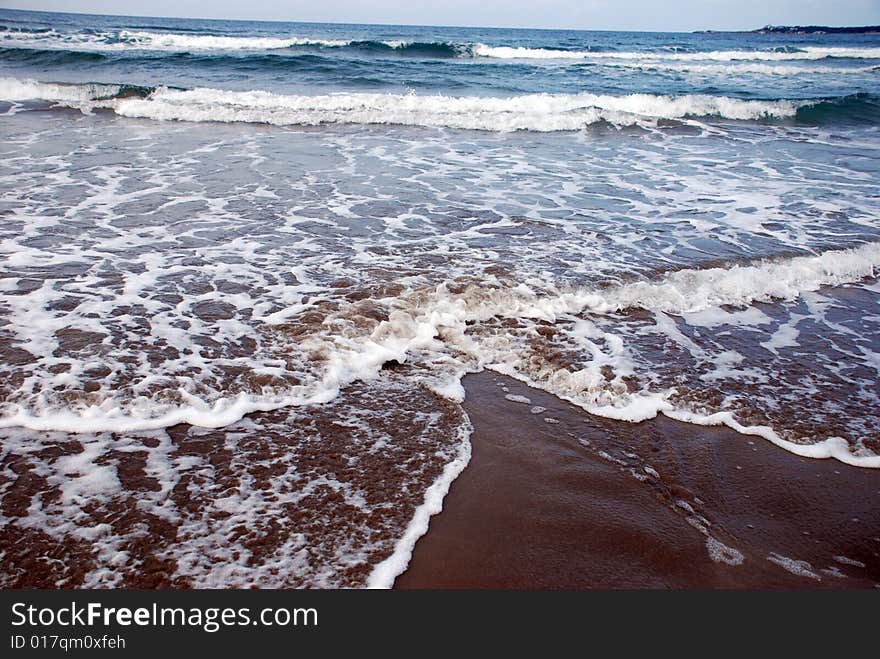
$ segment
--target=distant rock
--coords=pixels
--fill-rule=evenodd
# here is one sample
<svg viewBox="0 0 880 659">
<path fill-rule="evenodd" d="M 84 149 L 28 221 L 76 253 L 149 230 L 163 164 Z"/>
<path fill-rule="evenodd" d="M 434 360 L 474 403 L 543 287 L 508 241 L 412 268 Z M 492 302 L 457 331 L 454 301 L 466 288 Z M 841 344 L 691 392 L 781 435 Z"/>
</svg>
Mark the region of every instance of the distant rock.
<svg viewBox="0 0 880 659">
<path fill-rule="evenodd" d="M 770 34 L 876 34 L 880 34 L 880 26 L 844 27 L 840 27 L 818 26 L 814 25 L 808 26 L 776 26 L 768 25 L 753 31 L 751 33 Z"/>
</svg>

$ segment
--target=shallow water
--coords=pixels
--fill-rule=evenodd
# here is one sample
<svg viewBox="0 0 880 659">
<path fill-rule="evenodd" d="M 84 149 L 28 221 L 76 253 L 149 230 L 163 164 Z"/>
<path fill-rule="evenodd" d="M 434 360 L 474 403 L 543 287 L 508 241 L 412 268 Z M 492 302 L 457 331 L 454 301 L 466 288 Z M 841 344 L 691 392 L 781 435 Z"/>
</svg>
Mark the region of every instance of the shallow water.
<svg viewBox="0 0 880 659">
<path fill-rule="evenodd" d="M 78 543 L 96 557 L 76 575 L 47 573 L 50 584 L 107 586 L 125 583 L 150 557 L 138 546 L 149 521 L 107 522 L 107 516 L 135 491 L 142 514 L 171 525 L 157 582 L 196 585 L 346 585 L 367 583 L 372 567 L 392 556 L 371 583 L 386 586 L 400 570 L 427 514 L 467 458 L 468 419 L 460 407 L 462 374 L 488 368 L 517 377 L 602 416 L 633 422 L 658 414 L 755 433 L 798 454 L 879 466 L 880 266 L 878 73 L 880 40 L 877 36 L 680 35 L 304 25 L 65 16 L 5 11 L 0 12 L 0 213 L 0 425 L 3 429 L 3 524 L 40 531 L 46 543 Z M 374 493 L 364 450 L 401 477 Z M 307 469 L 304 456 L 321 442 L 338 442 L 338 459 Z M 269 521 L 256 551 L 235 529 L 258 515 Z M 251 483 L 244 471 L 267 460 L 274 477 Z M 264 433 L 274 445 L 267 458 L 244 445 Z M 319 540 L 307 530 L 319 521 L 342 532 Z M 188 459 L 182 437 L 208 437 Z M 309 497 L 314 490 L 336 493 L 345 505 Z M 183 495 L 201 488 L 213 494 L 197 504 Z M 327 428 L 308 431 L 323 415 L 334 419 Z M 229 453 L 217 463 L 211 441 Z"/>
</svg>

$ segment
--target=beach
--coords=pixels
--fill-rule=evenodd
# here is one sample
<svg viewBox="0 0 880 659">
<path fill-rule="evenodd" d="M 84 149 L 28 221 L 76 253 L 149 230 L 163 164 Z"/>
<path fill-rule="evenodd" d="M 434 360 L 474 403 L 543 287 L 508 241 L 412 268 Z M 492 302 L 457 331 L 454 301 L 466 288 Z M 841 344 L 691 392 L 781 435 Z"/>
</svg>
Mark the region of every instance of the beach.
<svg viewBox="0 0 880 659">
<path fill-rule="evenodd" d="M 831 460 L 806 460 L 761 441 L 726 429 L 697 428 L 661 417 L 633 425 L 589 417 L 577 408 L 504 376 L 486 372 L 465 378 L 466 409 L 474 426 L 472 461 L 453 484 L 440 513 L 416 545 L 409 568 L 395 581 L 395 588 L 503 588 L 526 589 L 617 588 L 876 588 L 880 577 L 880 518 L 873 500 L 880 490 L 877 471 L 848 467 Z M 513 402 L 505 396 L 529 398 Z"/>
<path fill-rule="evenodd" d="M 311 23 L 103 16 L 1 9 L 0 37 L 0 588 L 345 589 L 349 588 L 874 588 L 878 578 L 880 431 L 880 35 L 856 33 L 679 33 Z"/>
</svg>

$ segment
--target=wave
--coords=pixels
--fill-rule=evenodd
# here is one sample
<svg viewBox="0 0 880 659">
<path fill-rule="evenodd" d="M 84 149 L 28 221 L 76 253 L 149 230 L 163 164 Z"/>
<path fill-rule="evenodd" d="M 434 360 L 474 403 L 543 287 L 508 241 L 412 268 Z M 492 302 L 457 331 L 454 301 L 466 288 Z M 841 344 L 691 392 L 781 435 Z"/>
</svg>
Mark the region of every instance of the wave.
<svg viewBox="0 0 880 659">
<path fill-rule="evenodd" d="M 245 67 L 289 68 L 304 64 L 328 61 L 325 55 L 318 53 L 328 48 L 371 54 L 393 55 L 426 58 L 457 58 L 468 52 L 468 48 L 450 45 L 444 42 L 402 42 L 357 41 L 346 42 L 345 46 L 313 46 L 320 51 L 306 50 L 292 53 L 293 47 L 265 52 L 252 52 L 248 50 L 213 50 L 174 51 L 163 57 L 167 61 L 183 61 L 189 64 L 216 67 L 220 66 Z M 862 75 L 880 71 L 880 65 L 858 66 L 838 66 L 799 64 L 783 64 L 752 62 L 713 63 L 685 63 L 656 60 L 608 60 L 600 62 L 584 62 L 583 66 L 608 66 L 650 71 L 670 71 L 686 73 L 717 75 L 754 74 L 773 76 L 824 75 Z M 48 66 L 72 64 L 110 62 L 112 55 L 110 51 L 57 48 L 14 47 L 0 47 L 0 57 L 6 61 Z M 149 51 L 126 52 L 126 62 L 138 61 L 155 62 L 157 56 Z"/>
<path fill-rule="evenodd" d="M 500 59 L 516 59 L 635 60 L 698 61 L 765 61 L 818 60 L 829 58 L 870 59 L 880 59 L 880 48 L 814 47 L 805 47 L 795 50 L 741 50 L 685 52 L 673 51 L 615 51 L 571 50 L 506 46 L 494 46 L 478 43 L 473 46 L 472 51 L 475 56 Z"/>
<path fill-rule="evenodd" d="M 74 64 L 88 62 L 98 62 L 106 59 L 106 55 L 99 52 L 58 49 L 40 49 L 13 47 L 0 47 L 0 59 L 10 62 L 28 63 L 39 65 L 51 65 Z"/>
<path fill-rule="evenodd" d="M 856 66 L 840 66 L 797 64 L 783 64 L 752 62 L 710 63 L 683 63 L 658 60 L 628 61 L 617 61 L 605 60 L 600 65 L 637 69 L 645 71 L 659 70 L 690 73 L 721 75 L 752 74 L 786 76 L 809 75 L 815 74 L 826 75 L 869 74 L 880 70 L 880 65 Z M 596 66 L 596 63 L 586 63 L 585 66 Z"/>
<path fill-rule="evenodd" d="M 21 26 L 14 26 L 0 25 L 0 32 L 28 33 L 33 34 L 40 34 L 49 33 L 55 31 L 51 28 L 41 28 Z"/>
<path fill-rule="evenodd" d="M 325 66 L 332 64 L 328 58 L 319 54 L 306 52 L 279 54 L 273 52 L 250 54 L 236 52 L 226 53 L 205 52 L 184 52 L 171 53 L 162 58 L 162 62 L 177 63 L 208 68 L 226 68 L 251 71 L 255 68 L 266 69 L 289 69 Z M 16 62 L 44 66 L 53 66 L 69 64 L 113 64 L 119 62 L 105 52 L 58 49 L 38 49 L 14 47 L 15 48 L 0 48 L 0 58 L 10 62 Z M 131 53 L 124 59 L 127 64 L 133 63 L 154 65 L 158 62 L 155 54 L 146 52 L 140 56 Z"/>
<path fill-rule="evenodd" d="M 701 269 L 686 269 L 672 272 L 658 279 L 627 283 L 599 290 L 585 288 L 542 295 L 524 286 L 509 290 L 473 293 L 465 323 L 496 317 L 550 322 L 585 315 L 600 316 L 633 310 L 679 315 L 731 306 L 744 309 L 752 304 L 794 300 L 823 287 L 851 284 L 880 275 L 880 242 L 847 249 L 832 250 L 809 256 L 800 256 Z M 638 422 L 661 414 L 696 425 L 725 425 L 742 434 L 759 436 L 801 457 L 832 458 L 856 466 L 880 469 L 880 455 L 858 448 L 854 450 L 843 437 L 832 436 L 809 443 L 801 443 L 785 438 L 768 425 L 746 425 L 732 410 L 709 411 L 691 408 L 670 396 L 675 392 L 645 389 L 635 392 L 597 387 L 585 381 L 583 374 L 566 369 L 534 367 L 525 359 L 513 360 L 502 352 L 507 348 L 500 344 L 494 353 L 484 345 L 479 346 L 488 367 L 549 392 L 596 415 L 619 420 Z"/>
<path fill-rule="evenodd" d="M 698 95 L 668 96 L 645 94 L 613 95 L 579 94 L 530 94 L 504 98 L 432 96 L 410 94 L 342 93 L 323 95 L 282 95 L 264 91 L 239 92 L 205 88 L 186 90 L 165 87 L 139 88 L 143 93 L 121 95 L 113 90 L 132 86 L 99 84 L 73 85 L 0 78 L 0 100 L 42 100 L 69 104 L 83 109 L 108 108 L 122 116 L 162 120 L 258 123 L 277 125 L 376 124 L 454 128 L 504 132 L 522 130 L 542 132 L 573 131 L 602 122 L 618 126 L 655 126 L 659 120 L 686 120 L 711 117 L 738 120 L 794 118 L 807 101 L 773 100 L 746 100 L 722 96 Z"/>
<path fill-rule="evenodd" d="M 852 284 L 880 275 L 880 243 L 873 242 L 850 248 L 830 250 L 816 254 L 729 264 L 717 267 L 682 269 L 656 278 L 625 283 L 605 288 L 580 288 L 539 292 L 524 284 L 499 288 L 472 287 L 460 293 L 441 284 L 432 295 L 421 293 L 415 307 L 406 307 L 406 314 L 388 318 L 386 325 L 397 323 L 393 332 L 380 326 L 373 335 L 392 335 L 397 341 L 411 335 L 414 345 L 427 334 L 424 324 L 436 323 L 433 336 L 464 337 L 455 348 L 479 355 L 480 365 L 511 376 L 582 407 L 591 414 L 635 423 L 661 414 L 697 425 L 725 425 L 743 434 L 760 436 L 794 454 L 814 458 L 833 458 L 851 465 L 880 469 L 880 455 L 858 449 L 854 452 L 843 437 L 827 437 L 811 443 L 798 443 L 784 438 L 771 427 L 743 424 L 732 411 L 705 412 L 682 407 L 670 395 L 673 391 L 612 389 L 594 383 L 585 373 L 551 365 L 548 369 L 517 352 L 516 343 L 468 334 L 467 328 L 495 319 L 530 320 L 555 326 L 558 321 L 588 316 L 605 317 L 632 310 L 679 315 L 731 306 L 744 309 L 754 304 L 795 300 L 822 287 Z M 401 363 L 406 359 L 406 350 L 396 357 Z M 626 351 L 618 341 L 614 350 Z"/>
<path fill-rule="evenodd" d="M 180 92 L 159 90 L 147 99 L 128 101 L 116 105 L 113 110 L 124 116 L 195 121 L 211 120 L 286 125 L 315 125 L 331 123 L 405 125 L 499 131 L 531 130 L 543 132 L 577 130 L 600 121 L 619 126 L 638 125 L 660 119 L 678 119 L 713 116 L 736 119 L 795 116 L 798 107 L 788 101 L 751 101 L 721 97 L 696 95 L 673 97 L 638 94 L 615 96 L 588 94 L 534 94 L 503 98 L 428 96 L 389 94 L 338 94 L 314 96 L 286 96 L 263 92 L 232 92 L 210 89 L 196 89 Z"/>
<path fill-rule="evenodd" d="M 302 47 L 327 48 L 347 48 L 380 54 L 391 53 L 443 58 L 456 57 L 468 58 L 596 61 L 611 64 L 630 61 L 661 62 L 754 62 L 809 61 L 829 59 L 880 59 L 880 47 L 832 47 L 810 46 L 756 50 L 683 51 L 676 49 L 621 51 L 589 48 L 577 49 L 507 45 L 490 45 L 482 43 L 458 43 L 445 41 L 427 42 L 414 39 L 384 40 L 332 39 L 295 35 L 275 36 L 238 36 L 207 34 L 184 30 L 162 31 L 157 25 L 153 30 L 133 29 L 116 31 L 62 32 L 53 29 L 0 31 L 0 44 L 56 48 L 75 47 L 88 50 L 115 50 L 138 49 L 182 52 L 243 50 L 247 51 L 278 50 Z"/>
<path fill-rule="evenodd" d="M 198 33 L 204 32 L 203 28 L 188 28 L 178 25 L 172 27 L 160 25 L 144 24 L 142 25 L 130 24 L 125 27 L 132 30 L 143 30 L 148 31 L 157 30 L 169 32 Z"/>
<path fill-rule="evenodd" d="M 90 107 L 98 103 L 135 97 L 144 98 L 155 92 L 156 88 L 129 84 L 97 83 L 66 83 L 62 82 L 46 83 L 10 78 L 0 78 L 0 99 L 10 101 L 38 100 L 73 104 L 77 107 Z"/>
<path fill-rule="evenodd" d="M 651 60 L 605 60 L 599 63 L 586 61 L 583 66 L 609 66 L 648 71 L 664 71 L 725 76 L 730 75 L 751 74 L 768 76 L 845 75 L 865 75 L 880 71 L 880 65 L 858 66 L 839 66 L 750 62 L 712 63 L 687 63 Z M 164 56 L 165 61 L 180 62 L 196 66 L 242 68 L 249 71 L 256 67 L 289 69 L 331 63 L 331 59 L 323 52 L 326 47 L 317 49 L 295 51 L 291 48 L 266 52 L 196 50 L 192 52 L 174 51 Z M 105 51 L 53 48 L 16 47 L 0 47 L 0 60 L 44 66 L 113 63 L 112 54 Z M 355 52 L 429 58 L 458 58 L 466 50 L 443 42 L 396 42 L 360 41 L 346 43 L 346 47 L 334 46 L 331 50 L 351 50 Z M 156 63 L 156 55 L 148 50 L 125 53 L 125 62 Z"/>
<path fill-rule="evenodd" d="M 337 47 L 349 44 L 349 40 L 330 40 L 299 37 L 245 37 L 169 32 L 156 32 L 125 30 L 88 33 L 84 32 L 64 33 L 53 29 L 40 33 L 15 31 L 0 32 L 0 45 L 23 46 L 35 46 L 49 48 L 77 48 L 90 51 L 123 50 L 137 49 L 179 52 L 193 51 L 232 50 L 273 50 L 290 48 L 298 46 L 316 46 Z"/>
<path fill-rule="evenodd" d="M 378 41 L 368 40 L 346 42 L 345 47 L 380 54 L 397 54 L 413 56 L 441 58 L 452 58 L 470 55 L 471 51 L 469 46 L 442 42 Z"/>
<path fill-rule="evenodd" d="M 86 51 L 153 50 L 173 52 L 249 51 L 273 51 L 300 48 L 343 48 L 379 54 L 398 54 L 416 56 L 445 58 L 471 55 L 470 46 L 445 42 L 425 42 L 410 40 L 348 40 L 293 36 L 273 37 L 245 37 L 188 33 L 123 30 L 118 32 L 78 33 L 61 33 L 54 30 L 49 30 L 42 32 L 9 32 L 0 34 L 0 44 L 22 47 L 38 47 L 58 49 L 74 48 Z"/>
<path fill-rule="evenodd" d="M 853 453 L 842 438 L 831 438 L 811 444 L 798 444 L 781 438 L 770 427 L 741 425 L 730 412 L 700 414 L 675 406 L 666 392 L 593 389 L 564 369 L 550 372 L 528 370 L 526 361 L 515 369 L 517 345 L 468 330 L 495 318 L 550 322 L 585 314 L 604 316 L 629 309 L 681 314 L 730 305 L 745 307 L 754 303 L 794 299 L 825 286 L 857 282 L 880 273 L 880 243 L 869 243 L 856 247 L 828 251 L 818 254 L 700 269 L 678 270 L 655 280 L 636 281 L 606 288 L 585 288 L 539 292 L 524 285 L 462 288 L 443 284 L 431 289 L 410 290 L 395 298 L 387 318 L 359 335 L 340 335 L 326 329 L 337 325 L 325 321 L 321 327 L 331 333 L 308 337 L 309 345 L 320 351 L 327 370 L 313 384 L 265 395 L 240 393 L 234 396 L 206 400 L 180 389 L 181 402 L 171 404 L 141 400 L 135 405 L 113 400 L 83 408 L 55 408 L 42 405 L 6 404 L 0 426 L 71 432 L 129 432 L 162 428 L 182 423 L 206 427 L 225 427 L 250 413 L 330 401 L 346 386 L 356 381 L 375 378 L 389 360 L 402 364 L 415 354 L 428 349 L 469 356 L 445 376 L 455 380 L 442 385 L 460 403 L 460 379 L 466 370 L 492 367 L 573 402 L 593 414 L 636 423 L 661 413 L 693 423 L 729 426 L 742 433 L 762 436 L 796 454 L 815 458 L 832 457 L 847 463 L 868 467 L 880 467 L 880 456 Z"/>
<path fill-rule="evenodd" d="M 694 312 L 725 305 L 742 306 L 778 299 L 793 300 L 804 292 L 816 290 L 823 286 L 844 284 L 875 276 L 880 270 L 880 243 L 869 243 L 855 248 L 827 251 L 817 255 L 791 257 L 786 259 L 761 261 L 750 264 L 735 264 L 723 267 L 674 271 L 655 281 L 630 283 L 602 292 L 598 298 L 584 297 L 583 304 L 587 307 L 604 312 L 635 308 L 678 314 Z"/>
<path fill-rule="evenodd" d="M 299 46 L 315 46 L 336 47 L 349 45 L 351 42 L 343 40 L 334 40 L 294 37 L 239 37 L 132 31 L 121 31 L 116 39 L 121 43 L 140 48 L 154 48 L 172 50 L 269 50 L 284 49 Z"/>
<path fill-rule="evenodd" d="M 70 105 L 84 110 L 105 108 L 127 117 L 198 122 L 260 123 L 274 125 L 377 124 L 467 129 L 500 132 L 524 130 L 539 132 L 574 131 L 602 122 L 617 126 L 655 126 L 659 120 L 694 120 L 712 118 L 735 120 L 789 120 L 810 125 L 859 123 L 874 124 L 880 116 L 880 97 L 866 92 L 828 99 L 776 100 L 751 100 L 709 95 L 670 96 L 647 94 L 611 95 L 581 94 L 529 94 L 502 98 L 404 94 L 358 93 L 338 93 L 322 95 L 284 95 L 263 91 L 239 92 L 206 88 L 184 89 L 166 86 L 152 87 L 127 84 L 87 83 L 48 83 L 0 77 L 0 99 L 10 101 L 40 100 Z M 289 66 L 291 58 L 266 55 L 267 64 Z M 303 65 L 315 64 L 311 59 Z"/>
<path fill-rule="evenodd" d="M 828 99 L 802 106 L 795 115 L 797 121 L 812 125 L 821 125 L 832 123 L 876 124 L 880 119 L 880 99 L 877 95 L 865 93 L 858 93 L 843 97 Z"/>
</svg>

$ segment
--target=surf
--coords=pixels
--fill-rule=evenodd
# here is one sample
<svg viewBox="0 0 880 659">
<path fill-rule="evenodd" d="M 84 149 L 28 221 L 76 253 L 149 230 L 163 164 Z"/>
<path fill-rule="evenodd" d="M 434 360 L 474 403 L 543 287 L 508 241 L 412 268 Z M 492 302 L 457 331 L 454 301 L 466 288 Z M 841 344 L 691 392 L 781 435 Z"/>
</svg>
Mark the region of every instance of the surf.
<svg viewBox="0 0 880 659">
<path fill-rule="evenodd" d="M 629 94 L 617 96 L 604 94 L 530 94 L 500 98 L 381 93 L 340 93 L 321 95 L 288 95 L 259 90 L 243 92 L 206 88 L 184 90 L 161 86 L 153 88 L 128 85 L 47 83 L 3 77 L 0 81 L 0 99 L 11 101 L 35 99 L 65 104 L 83 109 L 109 109 L 123 117 L 194 122 L 215 122 L 313 126 L 332 124 L 392 125 L 463 129 L 496 132 L 526 131 L 543 132 L 576 131 L 593 124 L 604 123 L 620 127 L 656 125 L 658 121 L 714 118 L 744 121 L 795 119 L 807 108 L 832 100 L 758 100 L 706 95 L 682 95 Z M 870 108 L 877 102 L 871 97 L 859 97 L 843 103 L 865 104 Z M 138 89 L 138 94 L 120 92 Z M 801 114 L 803 120 L 815 116 Z"/>
</svg>

